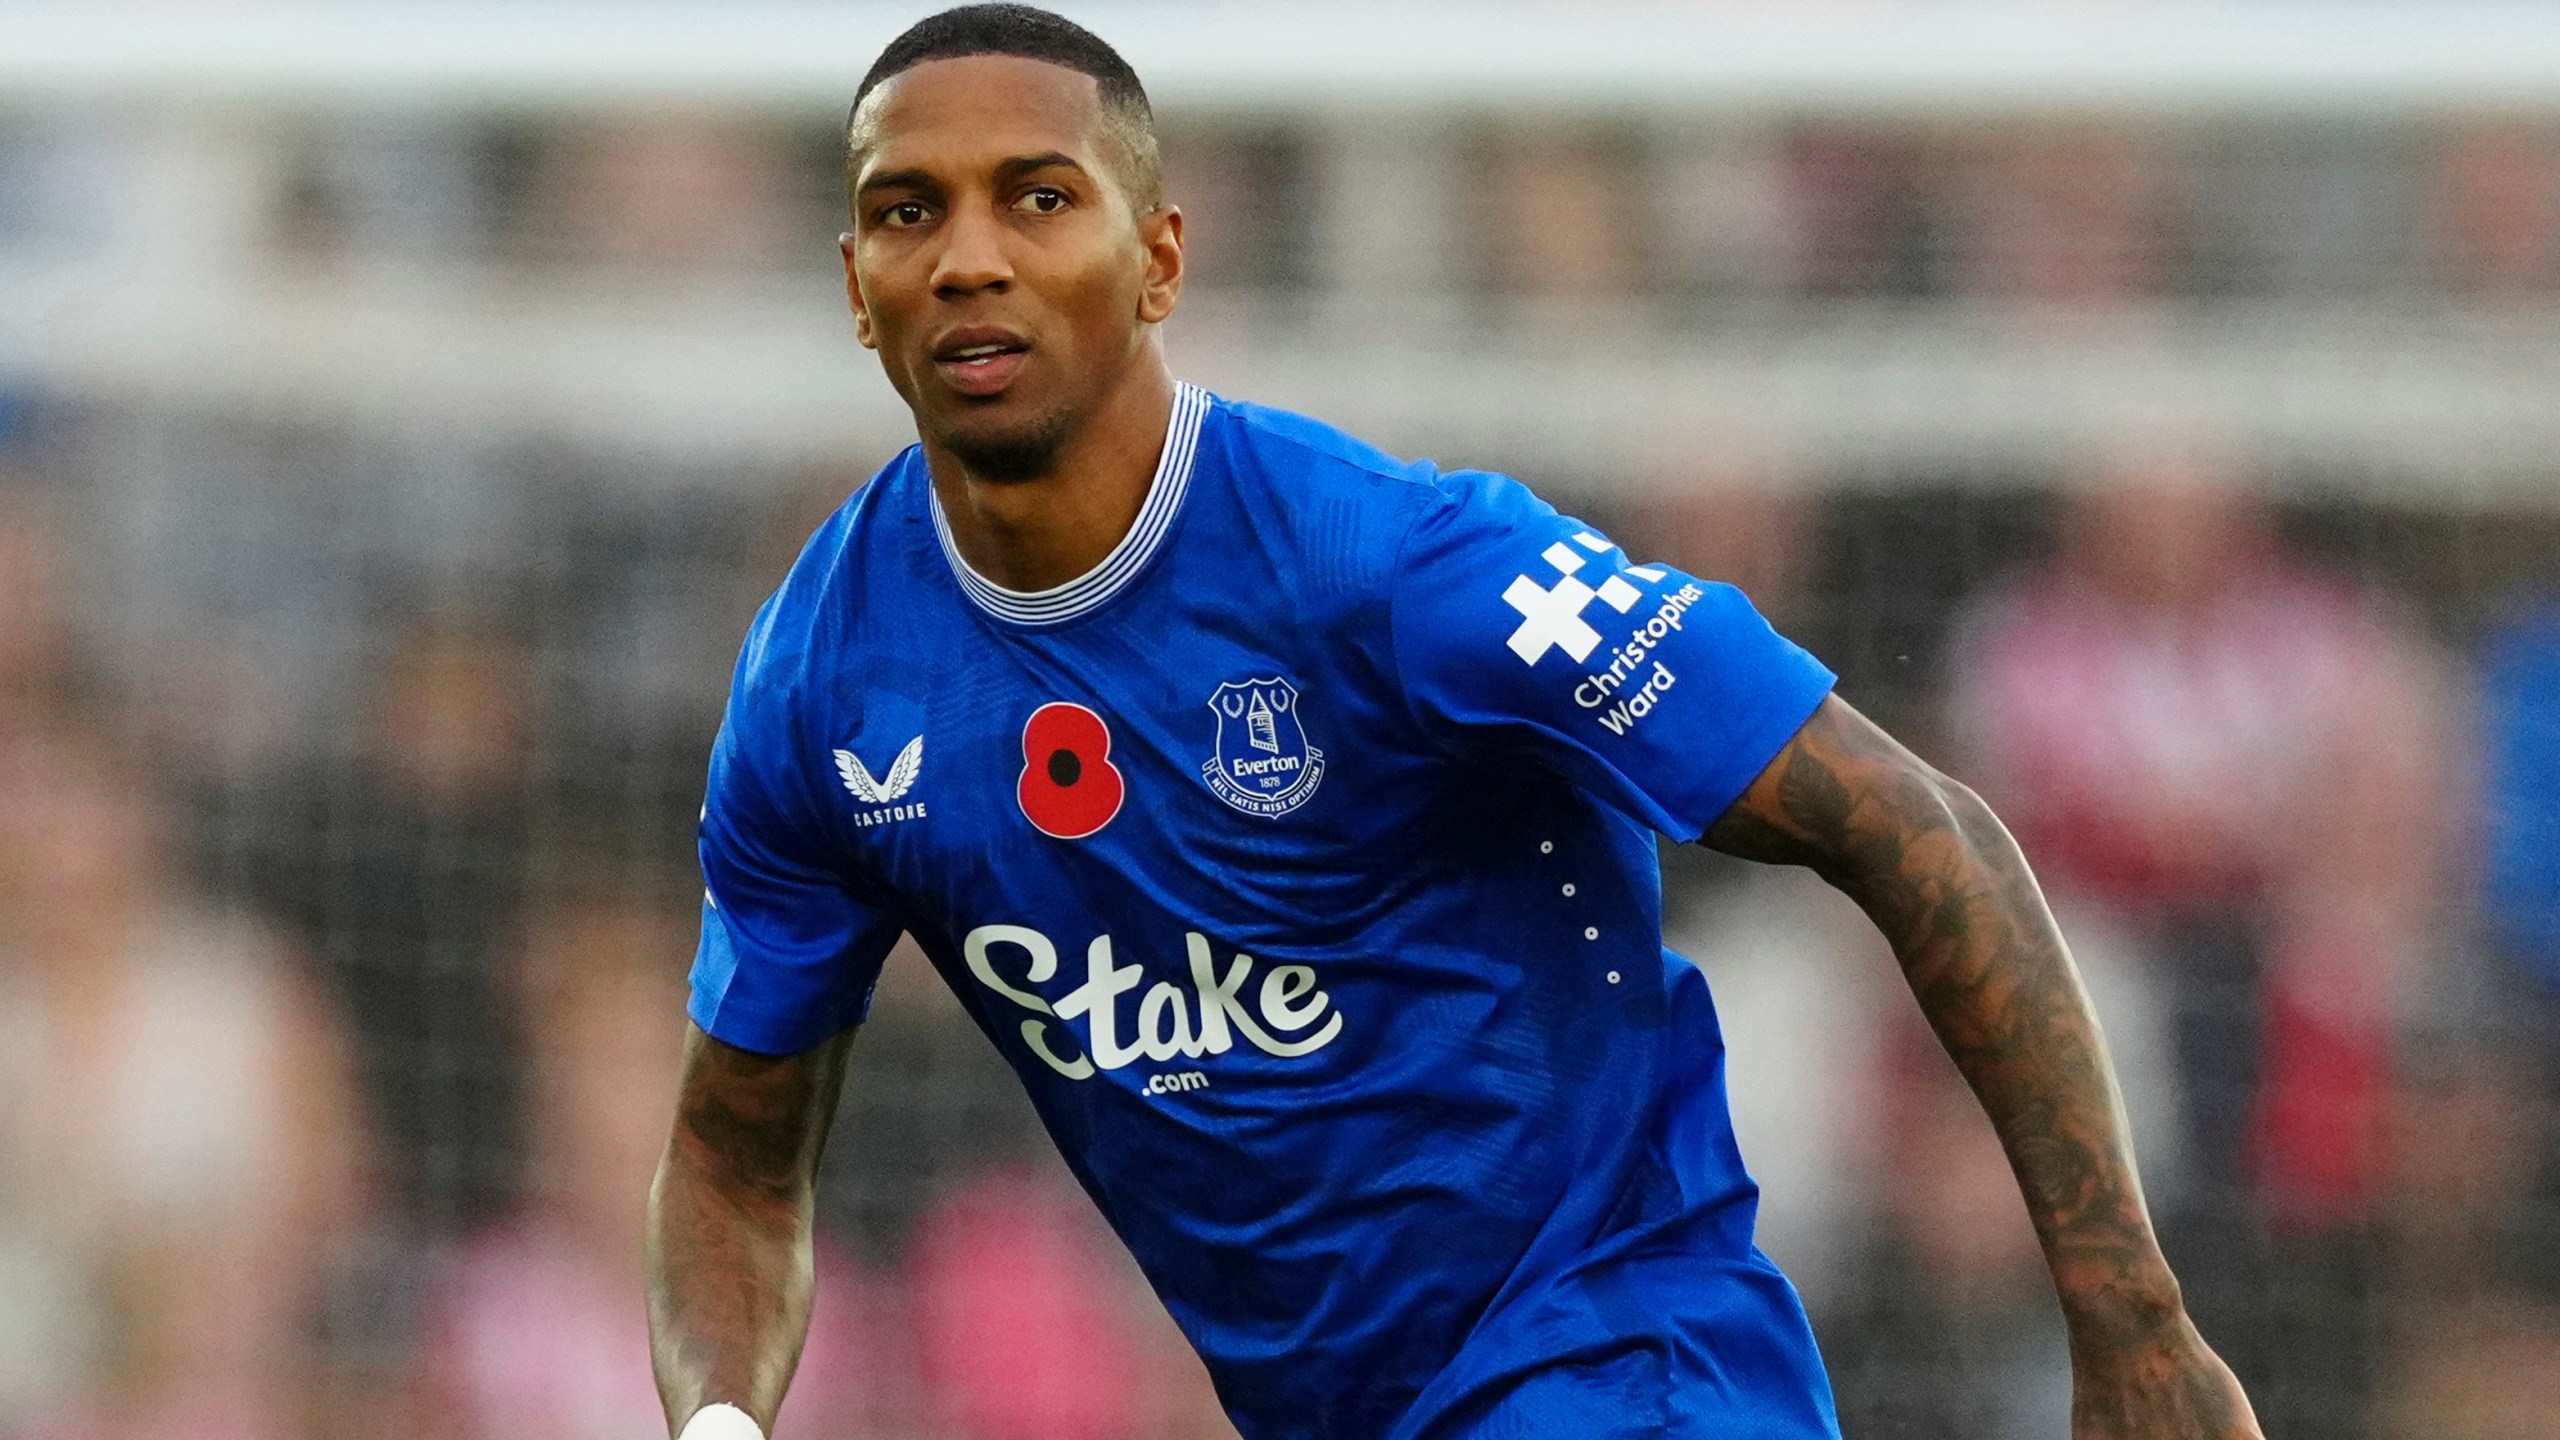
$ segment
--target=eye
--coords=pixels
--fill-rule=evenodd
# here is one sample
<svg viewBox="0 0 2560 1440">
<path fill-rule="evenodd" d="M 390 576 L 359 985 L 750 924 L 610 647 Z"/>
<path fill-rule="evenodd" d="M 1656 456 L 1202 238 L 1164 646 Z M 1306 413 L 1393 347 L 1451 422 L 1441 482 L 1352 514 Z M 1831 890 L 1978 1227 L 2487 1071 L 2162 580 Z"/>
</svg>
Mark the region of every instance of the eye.
<svg viewBox="0 0 2560 1440">
<path fill-rule="evenodd" d="M 880 223 L 891 228 L 903 228 L 923 223 L 929 216 L 929 211 L 920 201 L 908 200 L 892 204 L 880 212 Z"/>
<path fill-rule="evenodd" d="M 1057 188 L 1043 186 L 1027 191 L 1016 203 L 1015 208 L 1041 214 L 1054 214 L 1068 207 L 1071 198 L 1063 191 Z"/>
</svg>

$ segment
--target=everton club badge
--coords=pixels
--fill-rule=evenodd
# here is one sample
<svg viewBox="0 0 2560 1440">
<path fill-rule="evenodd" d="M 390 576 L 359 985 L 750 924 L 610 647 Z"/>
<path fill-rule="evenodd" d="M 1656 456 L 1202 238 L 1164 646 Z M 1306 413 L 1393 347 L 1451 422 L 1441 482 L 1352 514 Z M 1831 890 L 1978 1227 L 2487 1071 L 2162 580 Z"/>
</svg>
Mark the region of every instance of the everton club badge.
<svg viewBox="0 0 2560 1440">
<path fill-rule="evenodd" d="M 1235 809 L 1251 815 L 1273 817 L 1289 813 L 1311 798 L 1324 776 L 1324 752 L 1309 744 L 1300 721 L 1299 695 L 1288 680 L 1275 677 L 1223 683 L 1207 701 L 1217 720 L 1216 755 L 1201 768 L 1205 780 L 1216 795 Z"/>
</svg>

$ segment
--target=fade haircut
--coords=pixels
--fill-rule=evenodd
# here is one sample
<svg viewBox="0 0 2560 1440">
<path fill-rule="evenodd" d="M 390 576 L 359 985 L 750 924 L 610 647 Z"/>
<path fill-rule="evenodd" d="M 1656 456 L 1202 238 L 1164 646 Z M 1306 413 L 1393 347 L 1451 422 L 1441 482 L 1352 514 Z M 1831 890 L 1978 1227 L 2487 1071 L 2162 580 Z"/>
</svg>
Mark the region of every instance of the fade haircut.
<svg viewBox="0 0 2560 1440">
<path fill-rule="evenodd" d="M 1105 140 L 1119 165 L 1130 203 L 1139 215 L 1152 213 L 1163 205 L 1160 150 L 1151 107 L 1137 74 L 1107 42 L 1063 16 L 1025 4 L 992 3 L 965 5 L 938 13 L 912 25 L 881 52 L 859 85 L 846 123 L 846 168 L 848 192 L 873 137 L 862 117 L 863 102 L 882 84 L 915 66 L 932 61 L 983 55 L 1019 57 L 1057 65 L 1091 77 L 1098 85 Z"/>
</svg>

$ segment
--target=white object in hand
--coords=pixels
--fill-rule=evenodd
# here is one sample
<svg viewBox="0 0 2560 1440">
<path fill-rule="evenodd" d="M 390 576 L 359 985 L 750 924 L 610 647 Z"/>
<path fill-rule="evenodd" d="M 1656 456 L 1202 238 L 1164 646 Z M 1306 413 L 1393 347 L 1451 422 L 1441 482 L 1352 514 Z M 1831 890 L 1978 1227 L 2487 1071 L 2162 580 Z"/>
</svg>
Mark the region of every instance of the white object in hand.
<svg viewBox="0 0 2560 1440">
<path fill-rule="evenodd" d="M 752 1417 L 734 1405 L 723 1403 L 715 1403 L 696 1410 L 683 1427 L 679 1440 L 766 1440 L 762 1429 Z"/>
</svg>

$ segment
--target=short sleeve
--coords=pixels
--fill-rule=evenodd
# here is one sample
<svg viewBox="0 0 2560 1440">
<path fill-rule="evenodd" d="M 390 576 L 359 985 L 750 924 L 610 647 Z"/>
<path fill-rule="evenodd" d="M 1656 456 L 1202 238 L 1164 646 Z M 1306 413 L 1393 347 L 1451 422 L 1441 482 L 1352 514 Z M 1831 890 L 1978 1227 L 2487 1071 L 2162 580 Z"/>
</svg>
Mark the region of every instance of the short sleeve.
<svg viewBox="0 0 2560 1440">
<path fill-rule="evenodd" d="M 1449 474 L 1406 536 L 1393 582 L 1390 620 L 1397 666 L 1416 722 L 1456 748 L 1527 756 L 1623 812 L 1681 841 L 1701 836 L 1797 732 L 1833 687 L 1833 672 L 1772 629 L 1738 590 L 1660 565 L 1637 563 L 1593 528 L 1558 513 L 1515 480 L 1480 473 Z"/>
<path fill-rule="evenodd" d="M 705 886 L 701 936 L 691 973 L 690 1016 L 705 1032 L 733 1046 L 765 1054 L 792 1054 L 811 1048 L 864 1018 L 883 961 L 902 929 L 882 900 L 859 894 L 834 861 L 802 790 L 789 782 L 769 783 L 756 762 L 788 737 L 762 734 L 735 703 L 713 750 L 698 845 Z"/>
</svg>

